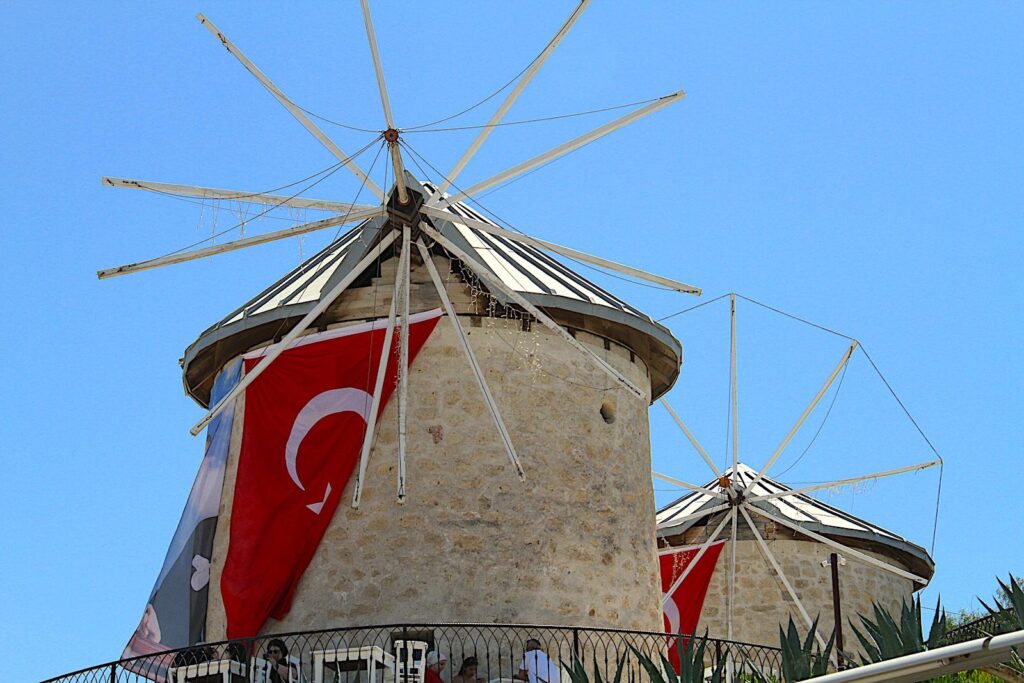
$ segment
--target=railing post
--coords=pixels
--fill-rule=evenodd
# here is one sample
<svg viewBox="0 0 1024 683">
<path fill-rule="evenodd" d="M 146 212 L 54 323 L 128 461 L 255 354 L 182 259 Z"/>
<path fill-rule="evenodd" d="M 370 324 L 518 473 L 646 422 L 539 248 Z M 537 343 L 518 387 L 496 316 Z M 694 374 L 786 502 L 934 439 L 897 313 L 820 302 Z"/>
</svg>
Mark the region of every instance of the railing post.
<svg viewBox="0 0 1024 683">
<path fill-rule="evenodd" d="M 117 676 L 116 671 L 117 663 L 111 663 L 110 668 L 110 672 L 109 683 L 116 683 Z"/>
<path fill-rule="evenodd" d="M 397 683 L 407 683 L 409 679 L 408 662 L 409 643 L 408 636 L 408 626 L 402 625 L 402 634 L 403 646 L 398 653 L 402 658 L 401 671 L 401 675 L 398 679 Z M 426 666 L 425 658 L 421 666 Z M 434 646 L 436 652 L 438 649 L 436 643 Z"/>
</svg>

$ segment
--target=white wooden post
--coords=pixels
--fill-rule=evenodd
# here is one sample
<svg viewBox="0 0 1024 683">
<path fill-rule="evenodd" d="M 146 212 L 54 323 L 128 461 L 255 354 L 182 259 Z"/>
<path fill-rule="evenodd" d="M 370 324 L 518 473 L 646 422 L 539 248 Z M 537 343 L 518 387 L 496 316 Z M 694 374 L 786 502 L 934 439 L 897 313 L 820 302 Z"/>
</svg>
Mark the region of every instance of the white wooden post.
<svg viewBox="0 0 1024 683">
<path fill-rule="evenodd" d="M 832 384 L 842 369 L 848 363 L 859 343 L 854 340 L 819 391 L 815 396 L 769 459 L 748 487 L 751 491 L 764 477 L 767 472 L 781 454 L 809 416 Z"/>
<path fill-rule="evenodd" d="M 673 290 L 688 294 L 701 295 L 700 288 L 629 266 L 527 235 L 504 229 L 486 222 L 454 214 L 442 209 L 423 205 L 421 212 L 433 218 L 461 224 L 479 231 L 540 249 L 549 251 L 608 270 L 663 286 Z M 448 203 L 446 199 L 441 203 Z"/>
<path fill-rule="evenodd" d="M 709 548 L 716 540 L 724 528 L 726 524 L 730 522 L 735 515 L 735 509 L 732 509 L 722 520 L 713 532 L 701 547 L 696 555 L 692 558 L 683 572 L 673 583 L 663 597 L 662 605 L 667 602 L 697 564 Z"/>
<path fill-rule="evenodd" d="M 167 183 L 117 177 L 103 176 L 100 183 L 113 188 L 143 190 L 159 193 L 217 199 L 234 200 L 269 205 L 329 211 L 343 213 L 373 209 L 370 205 L 348 203 L 297 196 L 290 196 L 189 185 Z"/>
<path fill-rule="evenodd" d="M 385 134 L 392 160 L 400 202 L 405 205 L 409 201 L 404 174 L 404 165 L 402 161 L 387 88 L 368 2 L 367 0 L 361 0 L 361 4 L 364 23 L 375 71 L 380 96 L 388 130 Z"/>
<path fill-rule="evenodd" d="M 405 225 L 402 229 L 402 252 L 399 267 L 402 273 L 401 304 L 401 320 L 398 375 L 398 391 L 399 395 L 398 410 L 398 467 L 397 498 L 399 503 L 404 503 L 406 494 L 406 462 L 408 383 L 409 345 L 409 317 L 411 232 L 409 226 Z"/>
<path fill-rule="evenodd" d="M 333 303 L 336 298 L 368 267 L 377 259 L 380 255 L 397 237 L 393 231 L 385 235 L 377 245 L 338 283 L 297 323 L 281 341 L 271 347 L 254 368 L 243 376 L 235 387 L 207 412 L 205 416 L 189 430 L 193 436 L 198 435 L 207 424 L 246 389 L 300 334 Z"/>
<path fill-rule="evenodd" d="M 450 202 L 460 201 L 540 166 L 553 159 L 573 151 L 639 119 L 678 101 L 685 96 L 685 92 L 681 90 L 665 96 L 646 106 L 633 111 L 620 118 L 510 168 L 472 186 L 468 189 L 457 193 L 447 200 Z M 434 197 L 430 203 L 434 206 L 442 201 L 440 194 Z"/>
<path fill-rule="evenodd" d="M 196 17 L 204 27 L 221 42 L 221 43 L 297 120 L 362 182 L 369 189 L 379 198 L 383 200 L 385 196 L 384 192 L 324 133 L 257 67 L 207 18 L 201 13 Z"/>
<path fill-rule="evenodd" d="M 382 347 L 382 352 L 375 381 L 370 411 L 367 421 L 367 428 L 362 445 L 356 481 L 354 488 L 352 503 L 352 508 L 358 508 L 361 502 L 362 491 L 365 484 L 366 470 L 376 430 L 376 424 L 382 396 L 383 387 L 392 353 L 392 346 L 397 310 L 397 304 L 401 292 L 403 273 L 402 268 L 397 268 L 395 282 L 388 316 L 388 320 Z"/>
<path fill-rule="evenodd" d="M 662 397 L 659 401 L 664 406 L 678 426 L 698 453 L 715 474 L 716 478 L 721 479 L 723 476 L 713 461 L 702 446 L 683 422 L 679 416 L 669 403 L 666 398 Z"/>
<path fill-rule="evenodd" d="M 727 499 L 727 496 L 718 491 L 713 490 L 705 487 L 689 483 L 679 479 L 653 471 L 652 476 L 662 481 L 691 490 L 700 492 L 718 499 Z"/>
<path fill-rule="evenodd" d="M 525 299 L 522 295 L 508 287 L 475 259 L 426 223 L 421 223 L 423 230 L 450 252 L 458 257 L 479 277 L 487 282 L 489 286 L 499 291 L 529 312 L 533 317 L 560 336 L 637 397 L 645 400 L 647 395 L 613 367 L 584 346 L 563 328 Z"/>
<path fill-rule="evenodd" d="M 501 416 L 482 370 L 471 347 L 442 281 L 428 250 L 421 240 L 417 240 L 417 247 L 429 273 L 436 290 L 457 337 L 470 365 L 489 411 L 494 421 L 506 453 L 519 478 L 525 481 L 525 474 L 509 434 Z"/>
<path fill-rule="evenodd" d="M 731 503 L 723 503 L 723 504 L 703 509 L 693 513 L 678 518 L 674 517 L 669 517 L 662 520 L 659 524 L 665 524 L 672 521 L 673 526 L 685 523 L 692 520 L 702 518 L 727 509 L 731 506 Z"/>
<path fill-rule="evenodd" d="M 498 109 L 481 129 L 471 144 L 444 179 L 439 188 L 439 193 L 444 193 L 459 175 L 488 137 L 545 62 L 579 18 L 591 0 L 582 0 L 554 37 L 541 53 L 527 69 Z"/>
<path fill-rule="evenodd" d="M 312 232 L 378 216 L 383 213 L 383 207 L 371 207 L 365 211 L 309 222 L 283 229 L 194 250 L 181 252 L 140 262 L 123 265 L 98 271 L 97 275 L 100 280 L 199 259 Z"/>
<path fill-rule="evenodd" d="M 732 473 L 735 477 L 738 467 L 739 457 L 738 436 L 739 432 L 738 425 L 738 402 L 737 389 L 738 379 L 737 372 L 736 329 L 736 307 L 735 294 L 730 294 L 730 383 L 731 389 L 733 452 L 732 463 Z M 730 633 L 729 640 L 733 639 Z"/>
<path fill-rule="evenodd" d="M 851 548 L 785 519 L 769 513 L 757 506 L 751 504 L 749 508 L 756 513 L 784 526 L 835 549 L 849 557 L 855 558 L 901 577 L 916 582 L 922 586 L 927 585 L 928 581 L 921 577 L 888 564 L 873 557 Z"/>
<path fill-rule="evenodd" d="M 745 506 L 741 506 L 740 511 L 756 540 L 763 556 L 772 568 L 778 577 L 796 606 L 800 615 L 808 627 L 813 626 L 813 621 L 806 610 L 799 597 L 761 535 L 746 510 Z M 816 631 L 816 639 L 823 650 L 827 645 L 822 636 Z"/>
<path fill-rule="evenodd" d="M 789 496 L 797 495 L 829 488 L 882 478 L 925 469 L 942 464 L 940 459 L 923 463 L 851 478 L 835 480 L 830 482 L 809 486 L 797 489 L 790 489 L 752 497 L 747 500 L 751 502 L 756 502 Z"/>
</svg>

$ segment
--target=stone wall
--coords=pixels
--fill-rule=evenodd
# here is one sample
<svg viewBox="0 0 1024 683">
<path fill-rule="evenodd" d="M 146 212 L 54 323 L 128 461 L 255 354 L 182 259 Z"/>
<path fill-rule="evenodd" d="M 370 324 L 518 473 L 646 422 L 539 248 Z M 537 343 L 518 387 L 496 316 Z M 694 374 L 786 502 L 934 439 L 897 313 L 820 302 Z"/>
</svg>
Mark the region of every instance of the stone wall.
<svg viewBox="0 0 1024 683">
<path fill-rule="evenodd" d="M 460 316 L 522 461 L 527 482 L 520 482 L 509 463 L 448 318 L 441 320 L 410 371 L 406 503 L 396 503 L 397 394 L 383 412 L 360 509 L 351 509 L 352 480 L 296 593 L 292 609 L 283 621 L 268 620 L 264 633 L 364 624 L 461 621 L 609 626 L 659 631 L 661 624 L 647 409 L 649 401 L 632 397 L 564 341 L 536 323 L 527 331 L 517 319 Z M 224 613 L 217 586 L 229 539 L 231 502 L 242 419 L 236 419 L 213 557 L 207 638 L 214 641 L 224 636 Z M 641 387 L 650 387 L 646 366 L 626 349 L 581 331 L 576 337 Z M 436 305 L 427 288 L 414 288 L 413 311 Z M 455 281 L 448 286 L 456 300 L 466 302 L 467 290 Z M 380 287 L 385 312 L 391 288 Z M 414 272 L 414 281 L 424 283 L 423 268 Z M 602 404 L 612 417 L 610 424 L 601 413 Z"/>
<path fill-rule="evenodd" d="M 785 626 L 791 613 L 802 633 L 806 633 L 806 625 L 785 589 L 761 554 L 755 540 L 744 540 L 742 534 L 737 544 L 736 585 L 733 640 L 778 646 L 778 625 Z M 830 567 L 820 564 L 828 560 L 831 549 L 821 543 L 784 538 L 770 539 L 766 542 L 812 619 L 820 615 L 819 629 L 827 641 L 834 624 Z M 870 614 L 872 602 L 877 601 L 897 613 L 901 600 L 911 595 L 911 582 L 853 558 L 848 558 L 845 565 L 840 566 L 840 593 L 847 650 L 859 651 L 848 621 L 858 614 Z M 705 602 L 698 628 L 700 634 L 707 628 L 711 636 L 725 638 L 727 634 L 729 543 L 723 547 Z M 907 569 L 891 558 L 872 552 L 867 553 L 901 569 Z"/>
</svg>

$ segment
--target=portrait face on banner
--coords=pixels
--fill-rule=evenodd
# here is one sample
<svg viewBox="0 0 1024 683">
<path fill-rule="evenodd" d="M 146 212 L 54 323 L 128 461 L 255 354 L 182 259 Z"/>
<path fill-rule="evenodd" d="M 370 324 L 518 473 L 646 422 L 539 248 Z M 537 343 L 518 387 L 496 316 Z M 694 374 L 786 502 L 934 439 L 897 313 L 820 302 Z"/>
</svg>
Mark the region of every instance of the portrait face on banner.
<svg viewBox="0 0 1024 683">
<path fill-rule="evenodd" d="M 230 405 L 212 421 L 207 431 L 206 449 L 183 512 L 162 566 L 139 623 L 122 654 L 122 658 L 149 655 L 197 644 L 205 639 L 209 584 L 209 564 L 212 552 L 234 417 L 234 406 Z M 238 358 L 225 366 L 216 377 L 211 393 L 211 399 L 214 403 L 230 391 L 240 379 L 243 359 Z M 150 678 L 161 679 L 167 662 L 158 667 L 151 660 L 140 673 Z"/>
</svg>

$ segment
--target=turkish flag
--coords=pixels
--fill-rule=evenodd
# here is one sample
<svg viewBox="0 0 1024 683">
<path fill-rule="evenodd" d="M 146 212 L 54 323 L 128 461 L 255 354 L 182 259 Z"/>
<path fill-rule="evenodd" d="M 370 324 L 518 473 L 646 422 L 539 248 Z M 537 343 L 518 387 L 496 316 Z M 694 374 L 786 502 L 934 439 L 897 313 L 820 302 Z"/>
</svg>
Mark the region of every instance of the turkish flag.
<svg viewBox="0 0 1024 683">
<path fill-rule="evenodd" d="M 269 615 L 281 619 L 289 611 L 294 591 L 323 536 L 358 461 L 367 423 L 374 385 L 382 353 L 386 321 L 377 321 L 302 337 L 283 353 L 246 389 L 243 430 L 231 517 L 229 545 L 220 583 L 227 619 L 228 639 L 256 636 Z M 439 309 L 409 317 L 409 361 L 410 365 L 438 322 Z M 382 413 L 397 383 L 398 335 L 396 329 L 378 415 Z M 263 356 L 263 351 L 245 355 L 245 370 L 250 372 Z"/>
<path fill-rule="evenodd" d="M 710 545 L 686 578 L 671 595 L 668 600 L 664 600 L 664 595 L 687 568 L 699 551 L 701 546 L 692 546 L 680 548 L 675 552 L 659 555 L 659 561 L 662 585 L 664 626 L 667 633 L 676 634 L 693 635 L 696 629 L 708 588 L 724 543 L 720 541 Z M 670 648 L 670 660 L 678 673 L 679 667 L 679 654 L 677 650 L 677 644 L 673 643 Z M 683 648 L 687 639 L 679 639 Z"/>
</svg>

